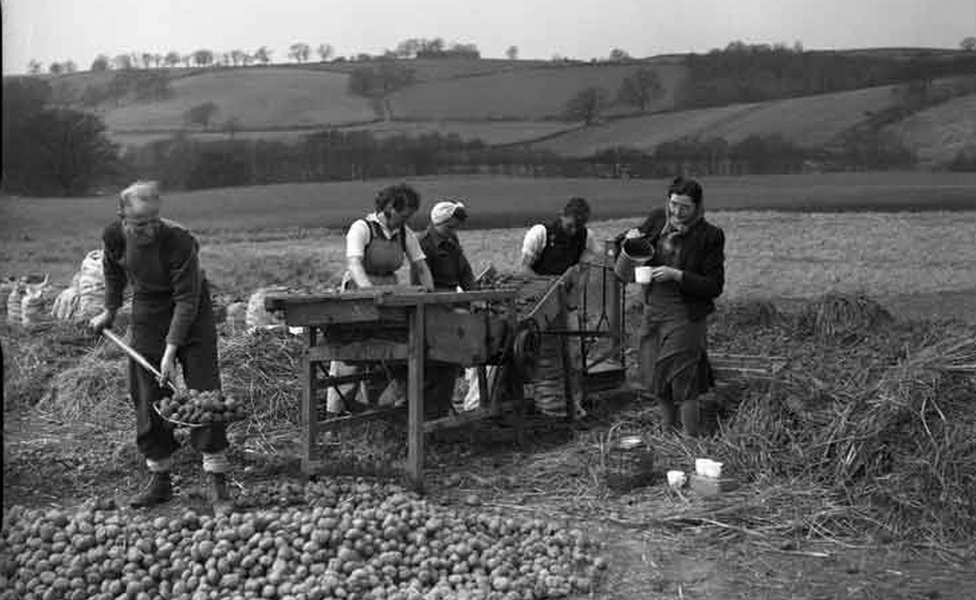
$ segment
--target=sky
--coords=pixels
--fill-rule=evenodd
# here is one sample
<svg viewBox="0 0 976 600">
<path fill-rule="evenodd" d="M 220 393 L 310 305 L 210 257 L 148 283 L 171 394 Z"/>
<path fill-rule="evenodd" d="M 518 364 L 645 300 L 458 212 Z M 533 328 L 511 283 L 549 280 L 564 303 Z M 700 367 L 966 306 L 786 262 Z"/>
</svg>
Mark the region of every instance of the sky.
<svg viewBox="0 0 976 600">
<path fill-rule="evenodd" d="M 54 0 L 2 0 L 3 74 L 25 72 L 32 58 L 46 65 L 71 59 L 84 70 L 100 52 L 112 57 L 127 52 L 189 53 L 202 47 L 224 53 L 236 49 L 251 51 L 264 44 L 274 50 L 273 61 L 286 60 L 288 45 L 303 41 L 314 48 L 324 42 L 332 45 L 338 55 L 381 52 L 404 39 L 442 37 L 446 42 L 475 43 L 484 57 L 502 57 L 509 46 L 517 46 L 520 58 L 550 59 L 553 55 L 585 60 L 606 56 L 617 46 L 636 58 L 669 53 L 704 52 L 737 39 L 749 43 L 801 42 L 806 49 L 886 47 L 924 47 L 957 48 L 963 37 L 976 35 L 976 0 L 402 0 Z"/>
</svg>

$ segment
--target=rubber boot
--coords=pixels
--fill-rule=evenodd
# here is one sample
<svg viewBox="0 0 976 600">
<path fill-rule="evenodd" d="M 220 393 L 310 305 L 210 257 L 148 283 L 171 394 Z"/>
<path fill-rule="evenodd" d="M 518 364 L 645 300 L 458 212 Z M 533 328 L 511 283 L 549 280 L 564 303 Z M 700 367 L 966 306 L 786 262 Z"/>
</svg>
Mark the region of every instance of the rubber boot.
<svg viewBox="0 0 976 600">
<path fill-rule="evenodd" d="M 662 429 L 665 433 L 670 432 L 678 428 L 678 421 L 677 408 L 673 402 L 669 399 L 659 398 L 657 399 L 661 418 Z"/>
<path fill-rule="evenodd" d="M 130 506 L 135 508 L 152 506 L 166 502 L 171 499 L 173 494 L 170 473 L 167 471 L 152 472 L 151 477 L 146 487 L 142 492 L 130 499 Z"/>
<path fill-rule="evenodd" d="M 698 399 L 682 401 L 680 408 L 682 429 L 685 435 L 692 437 L 697 437 L 700 433 L 700 405 Z"/>
<path fill-rule="evenodd" d="M 230 499 L 227 487 L 226 476 L 224 473 L 207 473 L 210 481 L 210 500 L 212 504 L 224 503 L 229 502 Z"/>
</svg>

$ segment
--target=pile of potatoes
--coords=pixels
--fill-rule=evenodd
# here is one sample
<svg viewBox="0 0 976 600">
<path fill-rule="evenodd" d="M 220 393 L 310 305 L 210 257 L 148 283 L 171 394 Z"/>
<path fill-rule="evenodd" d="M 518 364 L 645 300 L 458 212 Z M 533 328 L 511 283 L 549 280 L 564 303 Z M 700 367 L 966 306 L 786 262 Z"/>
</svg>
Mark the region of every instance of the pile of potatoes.
<svg viewBox="0 0 976 600">
<path fill-rule="evenodd" d="M 241 420 L 245 417 L 243 406 L 232 397 L 223 395 L 219 390 L 207 391 L 192 390 L 161 399 L 157 406 L 160 415 L 169 420 L 192 425 L 206 425 L 214 423 L 226 423 Z"/>
<path fill-rule="evenodd" d="M 0 543 L 0 599 L 45 600 L 55 598 L 72 600 L 241 599 L 316 600 L 335 597 L 353 600 L 430 600 L 451 598 L 473 600 L 538 600 L 591 591 L 607 563 L 595 556 L 596 546 L 579 531 L 554 523 L 459 510 L 429 502 L 395 485 L 362 481 L 311 483 L 304 488 L 307 504 L 299 508 L 232 513 L 214 517 L 189 511 L 174 517 L 151 512 L 113 511 L 91 507 L 72 512 L 14 507 L 5 515 Z"/>
</svg>

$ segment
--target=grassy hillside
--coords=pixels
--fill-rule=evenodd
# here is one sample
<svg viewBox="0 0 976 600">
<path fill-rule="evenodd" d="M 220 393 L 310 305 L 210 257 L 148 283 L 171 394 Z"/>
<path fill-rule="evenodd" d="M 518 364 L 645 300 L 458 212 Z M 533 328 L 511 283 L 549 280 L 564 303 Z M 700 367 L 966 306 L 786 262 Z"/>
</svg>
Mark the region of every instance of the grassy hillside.
<svg viewBox="0 0 976 600">
<path fill-rule="evenodd" d="M 514 71 L 546 66 L 552 63 L 546 61 L 534 60 L 481 59 L 476 60 L 464 59 L 431 59 L 412 59 L 407 64 L 414 74 L 415 81 L 421 82 L 475 76 L 508 71 Z M 302 67 L 313 70 L 349 73 L 358 68 L 377 66 L 382 61 L 365 61 L 318 63 L 311 63 Z"/>
<path fill-rule="evenodd" d="M 117 108 L 105 108 L 104 117 L 108 129 L 117 131 L 157 129 L 174 130 L 183 127 L 183 115 L 190 107 L 206 102 L 214 102 L 219 110 L 215 120 L 222 121 L 231 117 L 239 118 L 243 128 L 256 129 L 273 127 L 312 126 L 366 121 L 375 118 L 375 114 L 367 100 L 346 93 L 348 75 L 289 68 L 269 68 L 265 69 L 235 69 L 207 71 L 176 79 L 171 84 L 173 95 L 169 99 L 151 103 L 130 103 Z"/>
<path fill-rule="evenodd" d="M 664 142 L 687 136 L 723 137 L 733 144 L 751 135 L 780 134 L 799 146 L 816 147 L 827 142 L 842 132 L 863 120 L 873 112 L 886 108 L 893 103 L 892 86 L 880 86 L 874 88 L 784 100 L 658 114 L 649 116 L 613 120 L 601 125 L 578 130 L 535 144 L 539 148 L 576 156 L 586 156 L 613 146 L 627 146 L 649 151 Z"/>
<path fill-rule="evenodd" d="M 433 119 L 515 119 L 536 120 L 560 116 L 566 102 L 581 89 L 592 86 L 603 87 L 613 98 L 622 80 L 640 68 L 641 62 L 624 65 L 580 65 L 527 69 L 482 76 L 428 82 L 406 88 L 394 94 L 390 102 L 392 113 L 396 118 L 424 120 Z M 658 71 L 665 89 L 665 95 L 650 107 L 653 111 L 673 106 L 675 92 L 682 82 L 685 71 L 682 66 L 669 62 L 662 64 L 649 64 Z"/>
<path fill-rule="evenodd" d="M 915 114 L 899 123 L 889 126 L 886 130 L 898 136 L 906 146 L 913 150 L 921 161 L 935 163 L 951 160 L 963 147 L 976 145 L 976 94 L 954 99 Z"/>
</svg>

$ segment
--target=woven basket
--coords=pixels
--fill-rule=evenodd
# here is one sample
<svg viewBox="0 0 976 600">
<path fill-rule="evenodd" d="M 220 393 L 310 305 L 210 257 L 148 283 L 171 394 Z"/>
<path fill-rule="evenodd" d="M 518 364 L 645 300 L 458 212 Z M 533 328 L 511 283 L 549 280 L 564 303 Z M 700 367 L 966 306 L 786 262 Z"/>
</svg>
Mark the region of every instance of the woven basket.
<svg viewBox="0 0 976 600">
<path fill-rule="evenodd" d="M 635 435 L 624 435 L 614 442 L 607 452 L 605 459 L 605 471 L 604 475 L 606 486 L 619 492 L 624 492 L 651 484 L 654 478 L 654 467 L 653 452 L 649 446 L 642 437 Z"/>
</svg>

